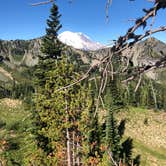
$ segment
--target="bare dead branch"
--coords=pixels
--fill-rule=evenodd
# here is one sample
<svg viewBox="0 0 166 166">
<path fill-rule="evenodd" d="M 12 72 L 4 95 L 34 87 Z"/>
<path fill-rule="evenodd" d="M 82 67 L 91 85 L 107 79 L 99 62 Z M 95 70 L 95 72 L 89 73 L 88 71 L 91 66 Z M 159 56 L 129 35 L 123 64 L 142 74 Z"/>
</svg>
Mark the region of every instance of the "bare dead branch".
<svg viewBox="0 0 166 166">
<path fill-rule="evenodd" d="M 142 75 L 140 73 L 140 77 L 135 89 L 134 92 L 138 92 L 137 91 L 140 85 L 142 79 Z"/>
<path fill-rule="evenodd" d="M 158 32 L 166 31 L 166 26 L 162 26 L 152 31 L 150 30 L 148 30 L 144 33 L 146 34 L 141 35 L 138 39 L 139 41 L 143 39 L 148 36 L 149 36 Z"/>
<path fill-rule="evenodd" d="M 108 151 L 107 151 L 110 159 L 113 163 L 115 166 L 119 166 L 118 165 L 114 159 L 113 158 L 112 153 L 108 148 Z"/>
<path fill-rule="evenodd" d="M 130 28 L 128 30 L 124 36 L 119 37 L 119 39 L 117 40 L 112 48 L 108 48 L 108 54 L 104 56 L 99 61 L 89 68 L 87 72 L 81 76 L 81 78 L 71 84 L 64 87 L 59 88 L 57 91 L 59 91 L 70 87 L 88 78 L 91 73 L 92 70 L 96 68 L 101 69 L 102 69 L 102 75 L 97 102 L 97 105 L 99 105 L 98 103 L 105 88 L 107 81 L 107 73 L 112 73 L 112 79 L 114 79 L 114 74 L 117 74 L 117 71 L 114 71 L 111 59 L 112 59 L 112 57 L 117 55 L 121 55 L 124 50 L 132 48 L 132 46 L 147 37 L 158 32 L 165 31 L 166 31 L 166 26 L 162 26 L 154 30 L 150 29 L 145 32 L 144 34 L 140 34 L 138 35 L 134 34 L 135 31 L 142 26 L 145 27 L 148 25 L 146 23 L 148 19 L 155 17 L 158 11 L 159 10 L 164 7 L 160 4 L 161 2 L 157 0 L 153 7 L 146 11 L 144 16 L 136 20 L 134 25 Z M 156 68 L 160 67 L 165 66 L 166 60 L 162 60 L 164 59 L 158 61 L 155 65 L 139 67 L 137 71 L 132 73 L 132 75 L 125 80 L 122 81 L 122 83 L 126 83 L 147 72 Z M 129 57 L 126 56 L 127 60 L 126 62 L 126 66 L 119 71 L 119 74 L 127 72 L 127 69 L 129 65 Z M 108 11 L 108 8 L 112 1 L 108 0 L 107 3 L 106 8 Z M 109 64 L 111 68 L 111 72 L 110 69 L 108 72 L 108 64 Z M 140 80 L 137 85 L 135 90 L 136 90 L 140 83 L 141 79 Z M 154 23 L 154 20 L 151 22 Z M 132 40 L 132 41 L 129 40 L 133 39 Z"/>
<path fill-rule="evenodd" d="M 79 83 L 87 78 L 88 78 L 89 75 L 92 69 L 94 69 L 94 67 L 98 64 L 95 65 L 90 67 L 86 73 L 81 76 L 81 78 L 70 84 L 66 86 L 60 88 L 56 90 L 56 92 L 69 88 Z"/>
<path fill-rule="evenodd" d="M 31 4 L 31 6 L 35 6 L 44 5 L 51 3 L 55 2 L 53 1 L 55 0 L 47 0 L 49 1 L 44 1 Z"/>
<path fill-rule="evenodd" d="M 99 92 L 96 103 L 96 111 L 95 109 L 94 117 L 96 117 L 99 106 L 99 102 L 101 97 L 103 87 L 105 79 L 104 73 L 105 74 L 103 71 L 103 76 L 101 77 L 101 81 L 100 85 Z"/>
<path fill-rule="evenodd" d="M 106 5 L 106 15 L 107 23 L 109 20 L 109 8 L 112 3 L 112 0 L 107 0 Z"/>
<path fill-rule="evenodd" d="M 133 73 L 132 76 L 131 76 L 126 79 L 122 81 L 122 83 L 126 83 L 136 78 L 141 74 L 147 73 L 148 72 L 157 68 L 161 68 L 166 67 L 166 56 L 163 58 L 162 58 L 159 60 L 153 65 L 146 66 L 140 67 L 137 69 L 137 72 Z"/>
</svg>

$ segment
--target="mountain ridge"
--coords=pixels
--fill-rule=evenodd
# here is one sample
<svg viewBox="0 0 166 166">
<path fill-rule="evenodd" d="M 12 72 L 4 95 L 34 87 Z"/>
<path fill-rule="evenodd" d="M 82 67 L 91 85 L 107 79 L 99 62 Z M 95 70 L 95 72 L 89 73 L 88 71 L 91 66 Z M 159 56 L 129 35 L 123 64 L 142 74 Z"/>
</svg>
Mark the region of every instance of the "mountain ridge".
<svg viewBox="0 0 166 166">
<path fill-rule="evenodd" d="M 10 41 L 0 40 L 0 65 L 4 70 L 8 69 L 8 72 L 22 72 L 27 68 L 35 66 L 38 62 L 38 56 L 42 54 L 40 50 L 41 44 L 41 39 L 43 38 L 36 38 L 38 39 L 26 40 L 17 40 L 13 41 L 13 40 Z M 152 39 L 145 40 L 141 42 L 136 44 L 129 52 L 131 53 L 125 52 L 124 53 L 125 57 L 126 55 L 130 57 L 134 66 L 139 66 L 147 64 L 150 64 L 155 62 L 166 54 L 166 44 L 154 38 L 150 38 Z M 69 56 L 74 55 L 72 54 L 78 55 L 71 58 L 80 58 L 82 62 L 81 63 L 92 65 L 101 59 L 106 55 L 107 55 L 111 47 L 109 48 L 104 48 L 96 50 L 86 50 L 76 49 L 73 47 L 65 45 L 65 51 L 64 53 Z M 158 77 L 158 73 L 152 71 L 149 75 L 152 79 L 156 79 Z M 162 75 L 166 76 L 165 71 L 165 67 L 162 71 Z M 2 76 L 5 73 L 1 73 Z M 163 80 L 166 80 L 165 76 Z M 0 80 L 3 81 L 1 78 L 0 76 Z M 159 73 L 161 73 L 160 70 Z"/>
</svg>

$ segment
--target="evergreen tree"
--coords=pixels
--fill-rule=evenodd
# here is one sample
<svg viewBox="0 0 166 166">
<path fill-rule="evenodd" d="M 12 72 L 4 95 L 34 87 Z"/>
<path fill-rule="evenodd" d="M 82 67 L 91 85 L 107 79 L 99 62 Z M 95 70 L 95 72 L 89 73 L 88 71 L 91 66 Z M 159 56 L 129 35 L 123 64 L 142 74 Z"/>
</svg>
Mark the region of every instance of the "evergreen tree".
<svg viewBox="0 0 166 166">
<path fill-rule="evenodd" d="M 58 40 L 57 35 L 58 37 L 58 32 L 62 26 L 59 19 L 60 19 L 61 15 L 59 14 L 57 5 L 54 2 L 53 5 L 50 11 L 51 13 L 49 17 L 49 19 L 47 19 L 47 23 L 46 34 L 42 40 L 42 43 L 41 50 L 44 55 L 42 58 L 46 59 L 49 58 L 56 59 L 61 55 L 62 49 L 62 43 Z"/>
<path fill-rule="evenodd" d="M 36 74 L 36 93 L 35 100 L 37 117 L 38 135 L 38 144 L 43 152 L 43 157 L 45 153 L 47 158 L 52 165 L 68 165 L 75 164 L 80 165 L 83 152 L 80 148 L 82 146 L 83 142 L 80 122 L 81 118 L 81 113 L 89 108 L 90 99 L 88 95 L 85 87 L 81 83 L 66 89 L 60 90 L 57 89 L 73 83 L 73 80 L 77 80 L 80 76 L 76 71 L 75 66 L 71 62 L 69 58 L 61 55 L 62 51 L 62 44 L 58 41 L 57 36 L 57 30 L 59 30 L 61 26 L 58 20 L 60 16 L 58 13 L 57 8 L 55 4 L 53 4 L 50 19 L 46 21 L 49 27 L 46 30 L 47 34 L 43 39 L 41 49 L 44 55 L 40 56 L 39 63 L 37 67 Z M 88 124 L 84 124 L 85 126 Z"/>
<path fill-rule="evenodd" d="M 42 53 L 39 57 L 39 62 L 35 70 L 35 81 L 34 79 L 35 85 L 35 95 L 34 100 L 35 106 L 35 110 L 34 114 L 36 119 L 36 132 L 39 150 L 40 152 L 40 156 L 35 156 L 34 158 L 38 160 L 39 165 L 43 165 L 43 160 L 39 160 L 48 155 L 52 150 L 52 148 L 49 143 L 50 142 L 49 137 L 45 134 L 42 133 L 45 128 L 46 130 L 47 124 L 44 119 L 43 121 L 44 115 L 44 114 L 41 113 L 45 113 L 45 117 L 48 121 L 49 115 L 48 107 L 52 108 L 48 104 L 51 97 L 46 91 L 46 83 L 50 80 L 50 76 L 49 73 L 53 71 L 56 64 L 57 64 L 56 59 L 56 58 L 61 56 L 62 44 L 58 41 L 57 36 L 58 31 L 61 27 L 59 20 L 60 16 L 60 15 L 58 11 L 58 8 L 55 3 L 54 3 L 50 11 L 50 15 L 48 21 L 47 19 L 47 24 L 48 26 L 46 30 L 46 34 L 42 39 L 42 44 L 41 49 Z M 47 161 L 47 157 L 45 157 L 46 159 Z"/>
<path fill-rule="evenodd" d="M 112 156 L 115 161 L 119 162 L 119 156 L 121 149 L 121 145 L 120 140 L 121 140 L 118 129 L 117 123 L 114 117 L 113 112 L 114 111 L 112 107 L 108 112 L 106 123 L 106 144 L 108 147 Z"/>
<path fill-rule="evenodd" d="M 120 86 L 118 76 L 114 76 L 114 80 L 110 80 L 110 81 L 106 88 L 105 93 L 104 100 L 105 98 L 105 106 L 107 110 L 106 118 L 105 122 L 102 126 L 103 130 L 101 141 L 104 146 L 105 152 L 103 153 L 101 161 L 99 165 L 103 166 L 104 165 L 115 165 L 115 163 L 120 165 L 121 164 L 125 164 L 129 166 L 133 160 L 132 157 L 132 140 L 129 142 L 127 141 L 128 139 L 123 142 L 122 142 L 125 126 L 125 120 L 122 120 L 118 126 L 118 124 L 114 116 L 115 113 L 122 108 L 126 107 L 123 103 L 124 99 L 122 101 L 122 94 L 123 90 Z M 127 142 L 129 146 L 125 146 Z"/>
<path fill-rule="evenodd" d="M 100 144 L 101 138 L 101 134 L 100 127 L 98 119 L 98 113 L 96 113 L 96 109 L 94 101 L 95 101 L 95 97 L 92 91 L 91 86 L 93 85 L 90 85 L 90 86 L 87 93 L 88 100 L 86 109 L 83 110 L 81 114 L 80 125 L 81 132 L 82 136 L 82 158 L 84 165 L 96 165 L 100 162 L 101 156 Z"/>
<path fill-rule="evenodd" d="M 95 116 L 94 114 L 95 112 L 95 108 L 92 108 L 95 106 L 91 105 L 93 106 L 89 112 L 89 123 L 88 127 L 89 129 L 87 137 L 88 153 L 86 155 L 88 160 L 87 160 L 90 165 L 97 165 L 99 162 L 101 157 L 100 154 L 100 129 L 98 119 L 98 114 L 97 112 Z"/>
<path fill-rule="evenodd" d="M 42 54 L 39 57 L 39 62 L 36 68 L 35 72 L 36 80 L 35 80 L 37 91 L 39 87 L 42 93 L 43 86 L 46 84 L 47 75 L 47 71 L 51 70 L 52 66 L 54 65 L 54 61 L 59 57 L 61 57 L 62 52 L 63 48 L 63 44 L 58 40 L 57 35 L 58 37 L 58 32 L 62 26 L 60 23 L 59 18 L 60 20 L 61 15 L 59 14 L 57 5 L 54 2 L 53 5 L 50 11 L 50 15 L 48 20 L 47 18 L 47 23 L 46 34 L 42 39 L 42 43 L 41 50 Z"/>
<path fill-rule="evenodd" d="M 79 148 L 82 146 L 84 139 L 82 138 L 85 131 L 82 130 L 80 125 L 81 117 L 82 112 L 89 110 L 89 106 L 90 98 L 87 93 L 86 89 L 81 83 L 66 89 L 59 91 L 58 89 L 65 86 L 73 83 L 73 79 L 79 79 L 79 73 L 75 72 L 74 67 L 68 59 L 63 55 L 62 58 L 54 63 L 54 67 L 49 71 L 47 73 L 47 78 L 45 86 L 43 87 L 42 94 L 37 92 L 36 97 L 36 108 L 38 112 L 38 116 L 40 128 L 38 129 L 40 147 L 46 152 L 50 162 L 54 165 L 67 165 L 66 161 L 65 163 L 66 158 L 69 166 L 72 163 L 80 163 L 82 159 L 83 151 Z M 89 131 L 92 132 L 91 137 L 92 139 L 94 131 Z M 90 143 L 94 143 L 96 140 L 95 141 L 89 140 Z M 93 123 L 93 128 L 97 126 Z M 83 124 L 85 127 L 89 124 Z M 91 150 L 90 153 L 94 153 Z M 97 143 L 96 147 L 98 145 L 98 141 Z"/>
</svg>

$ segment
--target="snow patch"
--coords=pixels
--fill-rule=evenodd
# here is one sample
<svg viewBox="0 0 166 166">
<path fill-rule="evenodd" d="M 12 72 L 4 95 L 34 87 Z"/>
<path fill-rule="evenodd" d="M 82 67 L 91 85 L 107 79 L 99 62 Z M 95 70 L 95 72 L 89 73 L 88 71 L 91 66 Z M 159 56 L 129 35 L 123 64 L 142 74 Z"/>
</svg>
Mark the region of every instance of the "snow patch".
<svg viewBox="0 0 166 166">
<path fill-rule="evenodd" d="M 101 44 L 97 42 L 92 41 L 89 36 L 82 34 L 84 33 L 78 32 L 74 32 L 66 31 L 64 32 L 59 35 L 58 36 L 59 40 L 65 44 L 73 47 L 77 49 L 86 50 L 97 50 L 105 47 Z"/>
</svg>

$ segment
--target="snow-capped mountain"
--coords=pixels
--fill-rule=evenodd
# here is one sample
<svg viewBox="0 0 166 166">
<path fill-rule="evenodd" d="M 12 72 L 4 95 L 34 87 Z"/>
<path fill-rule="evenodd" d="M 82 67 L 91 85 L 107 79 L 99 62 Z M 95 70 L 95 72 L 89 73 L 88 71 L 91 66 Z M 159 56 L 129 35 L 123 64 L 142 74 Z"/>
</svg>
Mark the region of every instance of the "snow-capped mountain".
<svg viewBox="0 0 166 166">
<path fill-rule="evenodd" d="M 103 45 L 97 42 L 92 41 L 90 38 L 82 33 L 78 32 L 79 33 L 75 32 L 66 31 L 58 35 L 59 40 L 65 44 L 73 47 L 77 49 L 86 50 L 96 50 L 100 49 L 104 47 Z"/>
</svg>

